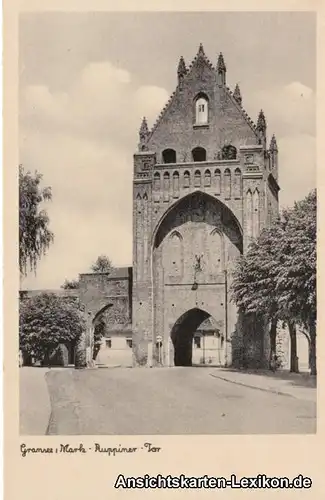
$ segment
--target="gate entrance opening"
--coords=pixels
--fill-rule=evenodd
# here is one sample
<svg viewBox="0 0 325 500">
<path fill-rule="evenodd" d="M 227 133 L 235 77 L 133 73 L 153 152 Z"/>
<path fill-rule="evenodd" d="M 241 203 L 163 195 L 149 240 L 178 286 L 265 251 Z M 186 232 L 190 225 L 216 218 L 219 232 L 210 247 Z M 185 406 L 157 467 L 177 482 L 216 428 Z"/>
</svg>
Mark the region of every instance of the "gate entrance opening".
<svg viewBox="0 0 325 500">
<path fill-rule="evenodd" d="M 177 320 L 172 329 L 171 336 L 174 348 L 174 366 L 181 366 L 206 365 L 208 364 L 221 366 L 224 362 L 224 325 L 223 321 L 216 322 L 210 314 L 203 310 L 198 308 L 193 308 L 185 313 Z"/>
</svg>

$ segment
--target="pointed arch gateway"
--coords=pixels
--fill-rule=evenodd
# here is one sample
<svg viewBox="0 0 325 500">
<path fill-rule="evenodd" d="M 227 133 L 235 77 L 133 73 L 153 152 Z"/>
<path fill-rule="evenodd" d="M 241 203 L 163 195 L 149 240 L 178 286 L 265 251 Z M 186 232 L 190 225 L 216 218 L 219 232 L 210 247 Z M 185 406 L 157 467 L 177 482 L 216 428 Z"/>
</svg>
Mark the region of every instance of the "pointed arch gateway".
<svg viewBox="0 0 325 500">
<path fill-rule="evenodd" d="M 226 205 L 215 197 L 199 189 L 177 200 L 168 208 L 155 227 L 151 240 L 152 308 L 153 334 L 162 338 L 162 345 L 154 356 L 168 366 L 178 365 L 190 366 L 192 362 L 192 350 L 194 363 L 199 365 L 203 348 L 195 344 L 194 335 L 199 325 L 211 315 L 218 324 L 220 331 L 225 332 L 225 289 L 225 269 L 231 269 L 227 259 L 234 259 L 242 253 L 243 240 L 241 227 L 236 217 Z M 216 343 L 222 341 L 212 336 L 206 338 L 210 358 L 216 363 L 217 355 Z M 178 319 L 187 311 L 193 311 L 180 320 Z M 158 349 L 155 342 L 152 350 Z"/>
<path fill-rule="evenodd" d="M 210 314 L 203 310 L 198 308 L 192 308 L 179 317 L 172 328 L 170 336 L 174 346 L 174 366 L 192 366 L 192 345 L 194 334 L 199 326 L 208 318 L 210 317 Z"/>
<path fill-rule="evenodd" d="M 243 233 L 241 225 L 236 217 L 230 209 L 220 200 L 198 189 L 197 191 L 190 193 L 174 202 L 165 212 L 157 223 L 153 231 L 152 236 L 151 246 L 153 250 L 159 246 L 164 238 L 168 233 L 168 227 L 175 228 L 179 225 L 179 219 L 176 215 L 180 212 L 189 214 L 189 211 L 193 211 L 197 208 L 207 208 L 208 204 L 215 207 L 216 212 L 220 215 L 220 220 L 224 226 L 225 234 L 230 238 L 241 253 L 243 250 Z"/>
</svg>

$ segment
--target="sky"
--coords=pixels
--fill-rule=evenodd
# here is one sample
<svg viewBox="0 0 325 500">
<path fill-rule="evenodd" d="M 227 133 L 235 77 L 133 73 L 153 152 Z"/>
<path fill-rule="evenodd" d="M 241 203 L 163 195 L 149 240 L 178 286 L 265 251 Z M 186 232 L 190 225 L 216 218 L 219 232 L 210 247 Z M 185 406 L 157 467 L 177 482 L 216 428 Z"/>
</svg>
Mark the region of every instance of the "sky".
<svg viewBox="0 0 325 500">
<path fill-rule="evenodd" d="M 183 55 L 187 64 L 193 60 L 201 42 L 210 61 L 215 65 L 219 52 L 223 52 L 227 68 L 227 85 L 233 89 L 236 83 L 240 84 L 244 107 L 255 123 L 260 109 L 264 110 L 268 126 L 268 138 L 275 132 L 279 149 L 280 206 L 287 206 L 304 197 L 316 184 L 316 23 L 315 14 L 306 12 L 277 12 L 141 13 L 52 13 L 21 13 L 19 66 L 20 86 L 19 134 L 20 160 L 27 170 L 42 172 L 44 186 L 51 186 L 54 198 L 46 206 L 55 240 L 45 257 L 40 261 L 36 276 L 30 273 L 20 285 L 24 288 L 58 288 L 66 279 L 74 279 L 82 272 L 89 272 L 90 266 L 100 254 L 108 255 L 115 266 L 132 265 L 132 192 L 133 154 L 137 151 L 138 132 L 142 116 L 146 116 L 151 127 L 176 86 L 178 60 Z"/>
</svg>

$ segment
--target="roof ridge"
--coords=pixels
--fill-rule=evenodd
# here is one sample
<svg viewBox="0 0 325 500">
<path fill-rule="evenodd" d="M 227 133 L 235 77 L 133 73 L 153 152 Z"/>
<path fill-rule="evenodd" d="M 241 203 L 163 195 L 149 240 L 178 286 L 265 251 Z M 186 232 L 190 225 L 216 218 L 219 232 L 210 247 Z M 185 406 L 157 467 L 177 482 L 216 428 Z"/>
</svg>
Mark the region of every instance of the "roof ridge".
<svg viewBox="0 0 325 500">
<path fill-rule="evenodd" d="M 256 125 L 252 119 L 250 117 L 247 112 L 244 108 L 241 103 L 238 103 L 234 96 L 234 94 L 231 90 L 229 86 L 226 86 L 226 91 L 232 101 L 236 106 L 239 110 L 244 118 L 255 134 L 256 134 L 257 130 Z"/>
<path fill-rule="evenodd" d="M 178 84 L 175 90 L 170 96 L 165 105 L 159 114 L 150 131 L 149 132 L 149 138 L 151 137 L 154 131 L 157 127 L 167 110 L 171 104 L 176 93 L 179 87 Z"/>
</svg>

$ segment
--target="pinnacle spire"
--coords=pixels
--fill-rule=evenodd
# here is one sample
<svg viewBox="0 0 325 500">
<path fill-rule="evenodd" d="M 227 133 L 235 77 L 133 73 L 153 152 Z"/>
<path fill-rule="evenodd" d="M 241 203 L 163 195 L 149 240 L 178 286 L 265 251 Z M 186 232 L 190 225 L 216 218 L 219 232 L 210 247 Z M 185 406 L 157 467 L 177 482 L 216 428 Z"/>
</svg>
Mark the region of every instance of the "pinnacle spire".
<svg viewBox="0 0 325 500">
<path fill-rule="evenodd" d="M 149 131 L 147 121 L 145 117 L 144 116 L 140 127 L 139 133 L 141 138 L 142 137 L 145 137 L 148 133 Z"/>
<path fill-rule="evenodd" d="M 182 76 L 184 76 L 187 72 L 187 70 L 183 56 L 181 56 L 179 62 L 177 72 L 179 77 Z"/>
<path fill-rule="evenodd" d="M 241 105 L 242 101 L 242 98 L 239 86 L 240 85 L 236 84 L 233 96 L 234 98 L 237 102 L 237 103 Z"/>
<path fill-rule="evenodd" d="M 203 45 L 204 44 L 200 43 L 198 51 L 198 55 L 203 55 L 204 57 L 205 53 L 204 50 Z"/>
<path fill-rule="evenodd" d="M 226 66 L 224 60 L 223 54 L 220 51 L 219 57 L 218 55 L 217 68 L 218 72 L 225 72 L 226 70 Z"/>
<path fill-rule="evenodd" d="M 258 130 L 265 132 L 266 130 L 266 121 L 265 116 L 263 110 L 261 110 L 258 116 L 257 127 Z"/>
<path fill-rule="evenodd" d="M 274 133 L 273 135 L 270 142 L 270 151 L 278 151 L 278 149 L 276 139 Z"/>
</svg>

